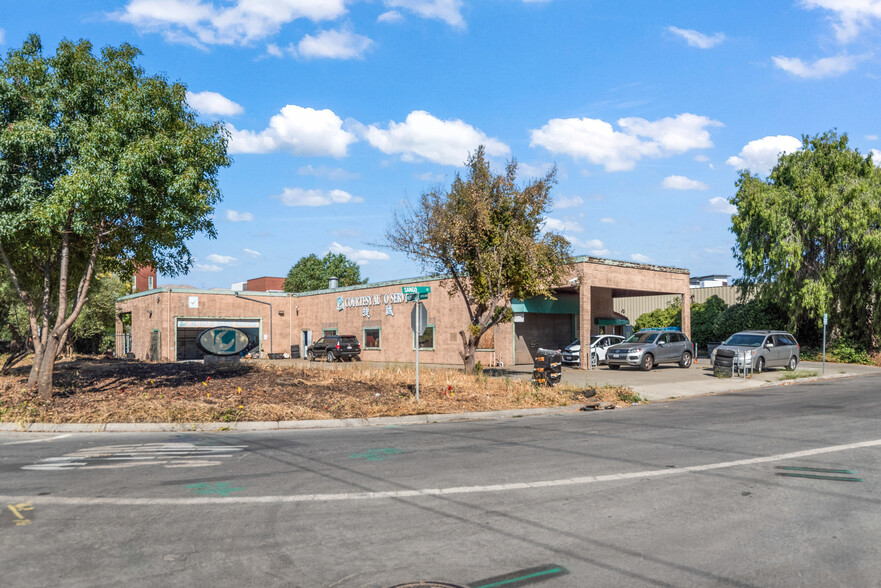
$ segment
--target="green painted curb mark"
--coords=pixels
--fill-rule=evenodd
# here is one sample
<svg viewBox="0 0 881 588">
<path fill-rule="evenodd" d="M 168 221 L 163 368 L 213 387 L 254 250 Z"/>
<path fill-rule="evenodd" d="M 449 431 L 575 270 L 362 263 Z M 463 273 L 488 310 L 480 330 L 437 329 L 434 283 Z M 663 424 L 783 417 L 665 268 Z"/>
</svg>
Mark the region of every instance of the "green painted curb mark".
<svg viewBox="0 0 881 588">
<path fill-rule="evenodd" d="M 829 473 L 848 474 L 855 474 L 855 471 L 834 469 L 807 467 L 777 466 L 777 469 L 788 470 L 806 471 L 815 472 Z"/>
<path fill-rule="evenodd" d="M 865 480 L 858 478 L 854 478 L 830 476 L 817 475 L 809 474 L 787 473 L 778 473 L 777 476 L 797 477 L 824 480 L 829 480 L 851 482 L 861 482 Z"/>
<path fill-rule="evenodd" d="M 472 588 L 493 588 L 503 586 L 511 588 L 515 586 L 521 586 L 545 580 L 557 575 L 564 575 L 570 572 L 561 566 L 551 564 L 551 565 L 529 568 L 501 576 L 485 579 L 469 585 Z"/>
<path fill-rule="evenodd" d="M 184 487 L 192 490 L 197 494 L 209 495 L 212 494 L 218 494 L 222 496 L 227 496 L 232 492 L 243 490 L 243 487 L 235 488 L 229 488 L 229 483 L 221 482 L 223 483 L 201 483 L 189 484 Z"/>
<path fill-rule="evenodd" d="M 393 455 L 402 454 L 403 450 L 396 448 L 383 448 L 379 449 L 372 449 L 360 454 L 354 454 L 347 456 L 352 459 L 363 459 L 369 461 L 382 461 L 387 457 Z"/>
</svg>

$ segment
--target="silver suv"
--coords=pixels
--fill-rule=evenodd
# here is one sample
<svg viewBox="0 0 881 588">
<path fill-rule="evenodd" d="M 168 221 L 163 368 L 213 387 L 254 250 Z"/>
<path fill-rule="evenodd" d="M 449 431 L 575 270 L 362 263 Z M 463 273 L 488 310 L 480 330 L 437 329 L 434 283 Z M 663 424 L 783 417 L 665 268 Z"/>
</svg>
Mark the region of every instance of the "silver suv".
<svg viewBox="0 0 881 588">
<path fill-rule="evenodd" d="M 680 367 L 687 368 L 692 365 L 694 348 L 692 344 L 682 332 L 668 330 L 643 330 L 633 334 L 622 343 L 614 345 L 608 348 L 606 354 L 606 361 L 609 368 L 614 370 L 624 365 L 638 366 L 645 371 L 651 370 L 656 364 L 665 363 L 678 363 Z"/>
<path fill-rule="evenodd" d="M 800 347 L 794 336 L 784 331 L 750 330 L 736 333 L 729 338 L 712 352 L 710 360 L 714 368 L 729 370 L 734 366 L 739 367 L 742 362 L 745 366 L 748 361 L 755 373 L 761 373 L 768 367 L 785 367 L 790 370 L 795 370 L 800 360 Z"/>
</svg>

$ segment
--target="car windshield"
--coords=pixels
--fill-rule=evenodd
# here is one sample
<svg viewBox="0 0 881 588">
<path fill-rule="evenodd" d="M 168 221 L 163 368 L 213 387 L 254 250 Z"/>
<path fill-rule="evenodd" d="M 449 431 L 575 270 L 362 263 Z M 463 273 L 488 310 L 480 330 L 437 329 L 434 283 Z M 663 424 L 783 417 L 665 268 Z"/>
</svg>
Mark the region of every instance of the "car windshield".
<svg viewBox="0 0 881 588">
<path fill-rule="evenodd" d="M 759 347 L 762 343 L 764 339 L 764 335 L 738 333 L 731 336 L 724 343 L 724 345 L 747 347 Z"/>
<path fill-rule="evenodd" d="M 658 336 L 658 333 L 650 332 L 637 332 L 629 336 L 624 342 L 627 343 L 654 343 Z"/>
<path fill-rule="evenodd" d="M 600 335 L 593 335 L 595 336 L 591 336 L 591 345 L 595 344 L 602 336 Z"/>
</svg>

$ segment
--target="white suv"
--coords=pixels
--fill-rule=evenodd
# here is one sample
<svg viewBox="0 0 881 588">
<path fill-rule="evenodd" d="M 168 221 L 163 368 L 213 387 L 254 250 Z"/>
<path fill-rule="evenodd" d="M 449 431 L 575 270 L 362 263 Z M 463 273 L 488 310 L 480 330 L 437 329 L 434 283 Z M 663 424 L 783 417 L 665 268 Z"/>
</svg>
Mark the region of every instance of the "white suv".
<svg viewBox="0 0 881 588">
<path fill-rule="evenodd" d="M 606 350 L 612 345 L 622 342 L 624 337 L 617 335 L 592 335 L 590 349 L 591 353 L 591 363 L 595 366 L 599 363 L 606 363 Z M 563 357 L 563 363 L 578 365 L 580 362 L 580 339 L 577 339 L 565 348 L 562 353 Z"/>
</svg>

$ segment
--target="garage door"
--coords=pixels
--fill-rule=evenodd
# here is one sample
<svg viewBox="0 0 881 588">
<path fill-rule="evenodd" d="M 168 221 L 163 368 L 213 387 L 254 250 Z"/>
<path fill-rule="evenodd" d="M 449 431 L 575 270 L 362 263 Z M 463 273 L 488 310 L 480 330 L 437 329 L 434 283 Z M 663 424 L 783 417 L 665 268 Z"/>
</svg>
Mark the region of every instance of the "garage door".
<svg viewBox="0 0 881 588">
<path fill-rule="evenodd" d="M 568 314 L 525 313 L 523 322 L 514 323 L 515 331 L 515 364 L 531 364 L 538 348 L 561 349 L 574 341 L 574 315 Z"/>
<path fill-rule="evenodd" d="M 206 318 L 178 318 L 176 333 L 177 337 L 176 358 L 179 361 L 203 359 L 204 354 L 196 344 L 198 336 L 206 329 L 223 326 L 237 328 L 244 332 L 250 340 L 259 344 L 261 329 L 261 319 L 242 319 Z"/>
</svg>

